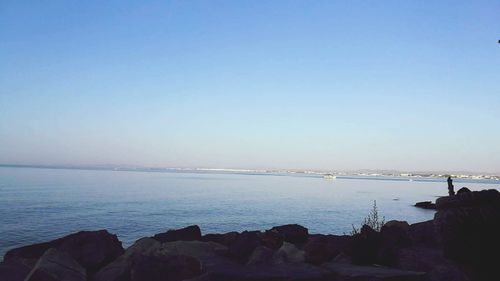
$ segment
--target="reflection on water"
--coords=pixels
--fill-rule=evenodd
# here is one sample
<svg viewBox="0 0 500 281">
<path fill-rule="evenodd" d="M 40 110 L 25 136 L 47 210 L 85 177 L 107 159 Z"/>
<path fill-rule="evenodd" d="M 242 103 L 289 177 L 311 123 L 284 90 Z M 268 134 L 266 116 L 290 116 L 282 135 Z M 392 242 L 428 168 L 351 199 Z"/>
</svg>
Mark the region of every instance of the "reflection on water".
<svg viewBox="0 0 500 281">
<path fill-rule="evenodd" d="M 447 194 L 446 183 L 441 181 L 416 181 L 380 179 L 340 178 L 329 180 L 317 177 L 280 176 L 216 173 L 160 173 L 12 168 L 0 168 L 0 256 L 9 248 L 49 240 L 79 230 L 92 230 L 105 228 L 119 236 L 126 246 L 141 237 L 152 235 L 170 228 L 182 227 L 191 224 L 198 224 L 204 233 L 265 229 L 279 224 L 296 223 L 306 226 L 313 233 L 332 233 L 341 234 L 352 229 L 351 224 L 358 224 L 369 212 L 375 199 L 381 213 L 388 219 L 406 220 L 411 223 L 432 219 L 435 212 L 416 208 L 412 206 L 416 201 L 434 200 L 439 196 Z M 456 181 L 456 189 L 466 185 L 472 190 L 500 187 L 483 182 L 463 183 Z"/>
</svg>

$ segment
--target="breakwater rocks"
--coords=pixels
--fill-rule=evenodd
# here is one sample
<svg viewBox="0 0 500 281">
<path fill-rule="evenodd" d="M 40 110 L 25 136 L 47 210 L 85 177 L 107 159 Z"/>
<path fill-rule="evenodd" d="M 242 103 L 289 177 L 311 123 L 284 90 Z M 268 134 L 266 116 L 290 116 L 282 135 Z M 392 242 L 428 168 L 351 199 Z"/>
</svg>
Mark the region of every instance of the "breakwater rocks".
<svg viewBox="0 0 500 281">
<path fill-rule="evenodd" d="M 500 280 L 497 266 L 500 249 L 500 193 L 494 189 L 479 192 L 466 192 L 450 197 L 444 197 L 437 200 L 436 205 L 437 210 L 434 220 L 409 225 L 403 221 L 388 221 L 378 233 L 368 226 L 363 226 L 359 233 L 352 235 L 334 235 L 310 234 L 307 228 L 295 224 L 279 226 L 263 231 L 249 231 L 202 235 L 199 227 L 195 225 L 176 230 L 171 230 L 138 240 L 126 250 L 116 236 L 104 230 L 79 232 L 53 241 L 13 249 L 6 253 L 0 265 L 0 281 L 175 281 L 179 280 L 200 281 L 266 281 L 296 280 L 327 281 L 343 280 L 372 281 L 384 280 L 413 281 L 426 280 L 433 281 Z"/>
<path fill-rule="evenodd" d="M 418 202 L 413 206 L 425 209 L 429 209 L 434 210 L 436 209 L 436 204 L 431 202 L 432 201 L 425 201 L 421 202 Z"/>
</svg>

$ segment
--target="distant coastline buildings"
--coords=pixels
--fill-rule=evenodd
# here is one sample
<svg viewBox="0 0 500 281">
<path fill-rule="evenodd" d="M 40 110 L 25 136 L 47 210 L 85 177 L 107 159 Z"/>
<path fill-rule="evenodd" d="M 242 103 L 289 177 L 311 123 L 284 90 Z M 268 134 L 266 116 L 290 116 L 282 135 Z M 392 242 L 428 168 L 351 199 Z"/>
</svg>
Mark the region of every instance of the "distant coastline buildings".
<svg viewBox="0 0 500 281">
<path fill-rule="evenodd" d="M 485 180 L 500 181 L 500 175 L 484 174 L 453 173 L 449 174 L 432 172 L 411 172 L 389 171 L 353 171 L 349 172 L 343 171 L 297 170 L 287 169 L 249 169 L 227 168 L 187 168 L 165 167 L 139 167 L 135 166 L 91 165 L 30 165 L 8 164 L 0 164 L 0 167 L 23 168 L 58 169 L 100 170 L 123 171 L 150 172 L 200 172 L 254 174 L 277 174 L 304 175 L 322 177 L 328 179 L 332 179 L 340 177 L 386 177 L 408 179 L 445 179 L 449 176 L 455 179 L 478 180 Z"/>
</svg>

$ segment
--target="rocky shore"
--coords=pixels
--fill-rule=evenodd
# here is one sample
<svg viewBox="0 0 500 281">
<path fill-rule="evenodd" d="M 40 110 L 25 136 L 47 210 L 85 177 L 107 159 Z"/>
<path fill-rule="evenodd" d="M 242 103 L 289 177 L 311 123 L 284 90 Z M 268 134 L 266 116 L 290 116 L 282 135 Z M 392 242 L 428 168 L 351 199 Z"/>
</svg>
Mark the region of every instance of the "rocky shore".
<svg viewBox="0 0 500 281">
<path fill-rule="evenodd" d="M 437 211 L 433 220 L 410 225 L 403 221 L 388 221 L 378 232 L 365 225 L 355 235 L 334 235 L 310 234 L 307 228 L 295 224 L 279 226 L 263 231 L 249 231 L 202 235 L 199 227 L 195 225 L 175 230 L 171 230 L 138 240 L 125 250 L 117 237 L 105 230 L 79 232 L 51 241 L 13 249 L 6 253 L 0 265 L 0 281 L 175 281 L 179 280 L 200 281 L 266 281 L 297 280 L 326 281 L 345 280 L 368 281 L 388 280 L 413 281 L 427 280 L 432 281 L 500 280 L 499 266 L 500 262 L 500 193 L 496 190 L 484 190 L 477 192 L 465 192 L 436 200 L 435 207 Z"/>
</svg>

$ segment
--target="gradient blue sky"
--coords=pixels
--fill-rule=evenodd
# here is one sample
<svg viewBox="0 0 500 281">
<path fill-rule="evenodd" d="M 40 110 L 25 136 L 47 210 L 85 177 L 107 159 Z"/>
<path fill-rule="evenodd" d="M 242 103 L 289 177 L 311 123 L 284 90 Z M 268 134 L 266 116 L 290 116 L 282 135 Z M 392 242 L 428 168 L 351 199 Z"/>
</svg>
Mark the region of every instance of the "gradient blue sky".
<svg viewBox="0 0 500 281">
<path fill-rule="evenodd" d="M 31 164 L 121 164 L 181 167 L 288 168 L 349 170 L 356 169 L 378 169 L 500 172 L 500 43 L 500 2 L 496 1 L 125 1 L 99 1 L 53 0 L 16 1 L 2 0 L 0 7 L 0 163 Z"/>
</svg>

